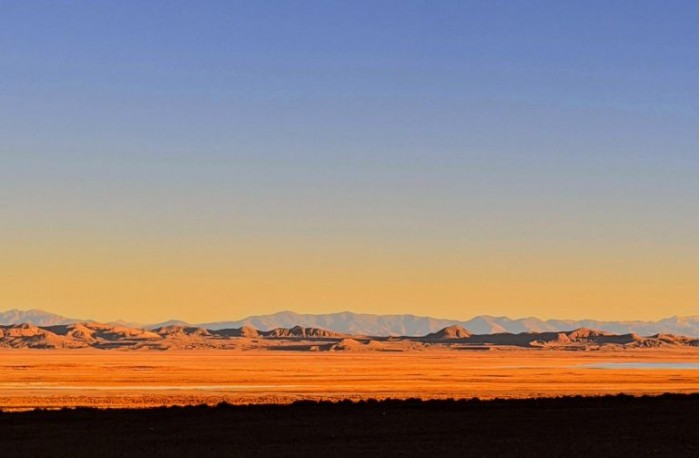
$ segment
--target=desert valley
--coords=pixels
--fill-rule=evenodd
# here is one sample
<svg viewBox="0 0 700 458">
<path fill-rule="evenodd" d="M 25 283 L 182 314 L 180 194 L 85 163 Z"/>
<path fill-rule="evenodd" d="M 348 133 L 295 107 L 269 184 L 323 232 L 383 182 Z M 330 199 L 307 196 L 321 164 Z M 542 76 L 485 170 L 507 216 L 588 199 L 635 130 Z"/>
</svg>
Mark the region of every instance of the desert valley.
<svg viewBox="0 0 700 458">
<path fill-rule="evenodd" d="M 0 325 L 0 409 L 9 410 L 87 406 L 96 407 L 152 407 L 173 405 L 289 403 L 300 400 L 357 400 L 376 399 L 523 398 L 571 395 L 695 393 L 698 385 L 698 338 L 660 333 L 645 337 L 634 333 L 620 334 L 585 328 L 556 332 L 539 332 L 476 334 L 456 324 L 422 336 L 375 336 L 348 334 L 319 328 L 296 326 L 263 330 L 248 326 L 218 329 L 171 324 L 150 329 L 93 322 L 76 322 L 68 324 L 42 326 L 26 323 Z"/>
<path fill-rule="evenodd" d="M 698 457 L 699 403 L 698 238 L 698 1 L 317 1 L 24 1 L 0 2 L 0 249 L 0 454 L 23 457 L 489 457 Z"/>
<path fill-rule="evenodd" d="M 475 334 L 456 324 L 422 336 L 366 336 L 299 326 L 261 330 L 248 326 L 220 329 L 175 325 L 147 329 L 88 322 L 43 326 L 24 323 L 0 326 L 0 424 L 7 449 L 22 449 L 27 456 L 134 456 L 416 456 L 485 456 L 555 456 L 584 457 L 604 453 L 612 456 L 647 455 L 697 456 L 698 339 L 687 336 L 619 334 L 584 328 L 558 332 Z"/>
</svg>

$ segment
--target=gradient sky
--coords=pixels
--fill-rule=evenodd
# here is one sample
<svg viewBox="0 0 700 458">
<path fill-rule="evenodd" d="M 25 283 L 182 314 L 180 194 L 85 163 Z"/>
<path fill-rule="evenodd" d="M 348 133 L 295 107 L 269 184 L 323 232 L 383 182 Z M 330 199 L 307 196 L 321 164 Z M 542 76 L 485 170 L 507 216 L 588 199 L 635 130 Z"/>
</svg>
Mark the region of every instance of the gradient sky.
<svg viewBox="0 0 700 458">
<path fill-rule="evenodd" d="M 573 318 L 650 319 L 698 312 L 698 14 L 696 1 L 264 1 L 0 1 L 0 309 L 37 307 L 68 315 L 103 320 L 122 318 L 147 322 L 176 317 L 192 321 L 227 319 L 288 309 L 316 313 L 348 310 L 373 313 L 409 313 L 464 319 L 479 314 Z"/>
</svg>

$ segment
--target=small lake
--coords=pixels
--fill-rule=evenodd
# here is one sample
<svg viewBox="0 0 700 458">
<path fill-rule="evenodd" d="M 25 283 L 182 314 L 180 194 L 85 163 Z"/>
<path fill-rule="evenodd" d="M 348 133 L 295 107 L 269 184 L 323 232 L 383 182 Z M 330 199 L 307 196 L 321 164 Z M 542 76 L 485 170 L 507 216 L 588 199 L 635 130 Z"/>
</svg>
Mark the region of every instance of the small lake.
<svg viewBox="0 0 700 458">
<path fill-rule="evenodd" d="M 605 363 L 600 363 L 584 364 L 576 367 L 599 369 L 646 369 L 650 370 L 659 369 L 681 369 L 698 370 L 698 363 L 684 362 L 607 362 Z"/>
</svg>

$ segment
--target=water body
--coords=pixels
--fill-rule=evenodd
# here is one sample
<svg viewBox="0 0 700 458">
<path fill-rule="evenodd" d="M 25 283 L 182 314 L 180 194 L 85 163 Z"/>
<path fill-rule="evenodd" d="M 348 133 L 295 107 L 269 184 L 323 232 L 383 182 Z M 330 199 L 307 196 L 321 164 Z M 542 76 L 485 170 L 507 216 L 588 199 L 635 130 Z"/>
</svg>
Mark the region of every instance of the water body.
<svg viewBox="0 0 700 458">
<path fill-rule="evenodd" d="M 67 385 L 56 383 L 26 382 L 28 383 L 0 383 L 0 388 L 11 390 L 37 390 L 96 391 L 168 391 L 172 390 L 176 391 L 183 390 L 208 391 L 233 391 L 255 389 L 297 388 L 301 385 L 115 385 L 111 386 Z"/>
<path fill-rule="evenodd" d="M 651 370 L 658 369 L 681 369 L 698 370 L 698 363 L 684 362 L 607 362 L 603 363 L 584 364 L 576 367 L 599 369 L 647 369 Z"/>
</svg>

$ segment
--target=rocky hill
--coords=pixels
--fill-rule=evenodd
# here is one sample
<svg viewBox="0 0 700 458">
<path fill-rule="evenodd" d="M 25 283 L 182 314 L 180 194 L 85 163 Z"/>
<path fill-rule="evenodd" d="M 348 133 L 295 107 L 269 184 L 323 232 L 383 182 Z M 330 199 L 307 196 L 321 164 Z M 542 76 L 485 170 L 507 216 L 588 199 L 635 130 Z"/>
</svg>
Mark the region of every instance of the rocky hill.
<svg viewBox="0 0 700 458">
<path fill-rule="evenodd" d="M 28 323 L 0 326 L 0 348 L 75 349 L 83 348 L 149 350 L 188 349 L 274 350 L 300 351 L 420 351 L 434 349 L 438 350 L 493 349 L 513 347 L 541 349 L 595 350 L 604 348 L 622 350 L 631 348 L 670 347 L 697 347 L 698 339 L 668 334 L 657 334 L 645 337 L 634 333 L 618 334 L 586 328 L 563 332 L 474 334 L 459 325 L 452 325 L 424 336 L 373 337 L 338 333 L 324 329 L 298 326 L 262 331 L 247 326 L 236 328 L 214 330 L 198 327 L 177 325 L 163 326 L 153 330 L 93 322 L 85 322 L 62 325 L 38 326 Z"/>
<path fill-rule="evenodd" d="M 295 327 L 324 329 L 346 335 L 395 336 L 423 336 L 453 325 L 458 325 L 475 334 L 514 333 L 531 332 L 554 332 L 582 328 L 596 329 L 617 334 L 635 333 L 640 335 L 669 334 L 698 337 L 698 316 L 675 316 L 656 321 L 611 321 L 589 320 L 544 320 L 534 317 L 515 319 L 502 316 L 481 315 L 468 320 L 441 319 L 411 315 L 378 315 L 347 312 L 324 314 L 301 314 L 289 311 L 274 314 L 248 317 L 241 320 L 211 322 L 194 324 L 179 320 L 170 320 L 155 324 L 138 324 L 127 321 L 119 321 L 112 324 L 130 327 L 140 327 L 154 329 L 171 326 L 200 327 L 210 330 L 233 329 L 245 327 L 267 332 L 279 328 L 291 329 Z M 0 313 L 0 325 L 27 323 L 42 326 L 68 324 L 85 321 L 61 316 L 48 312 L 35 309 L 27 311 L 13 310 Z"/>
<path fill-rule="evenodd" d="M 472 336 L 470 332 L 458 325 L 452 325 L 436 332 L 428 334 L 424 338 L 425 340 L 432 341 L 452 340 L 461 339 L 466 339 Z"/>
</svg>

